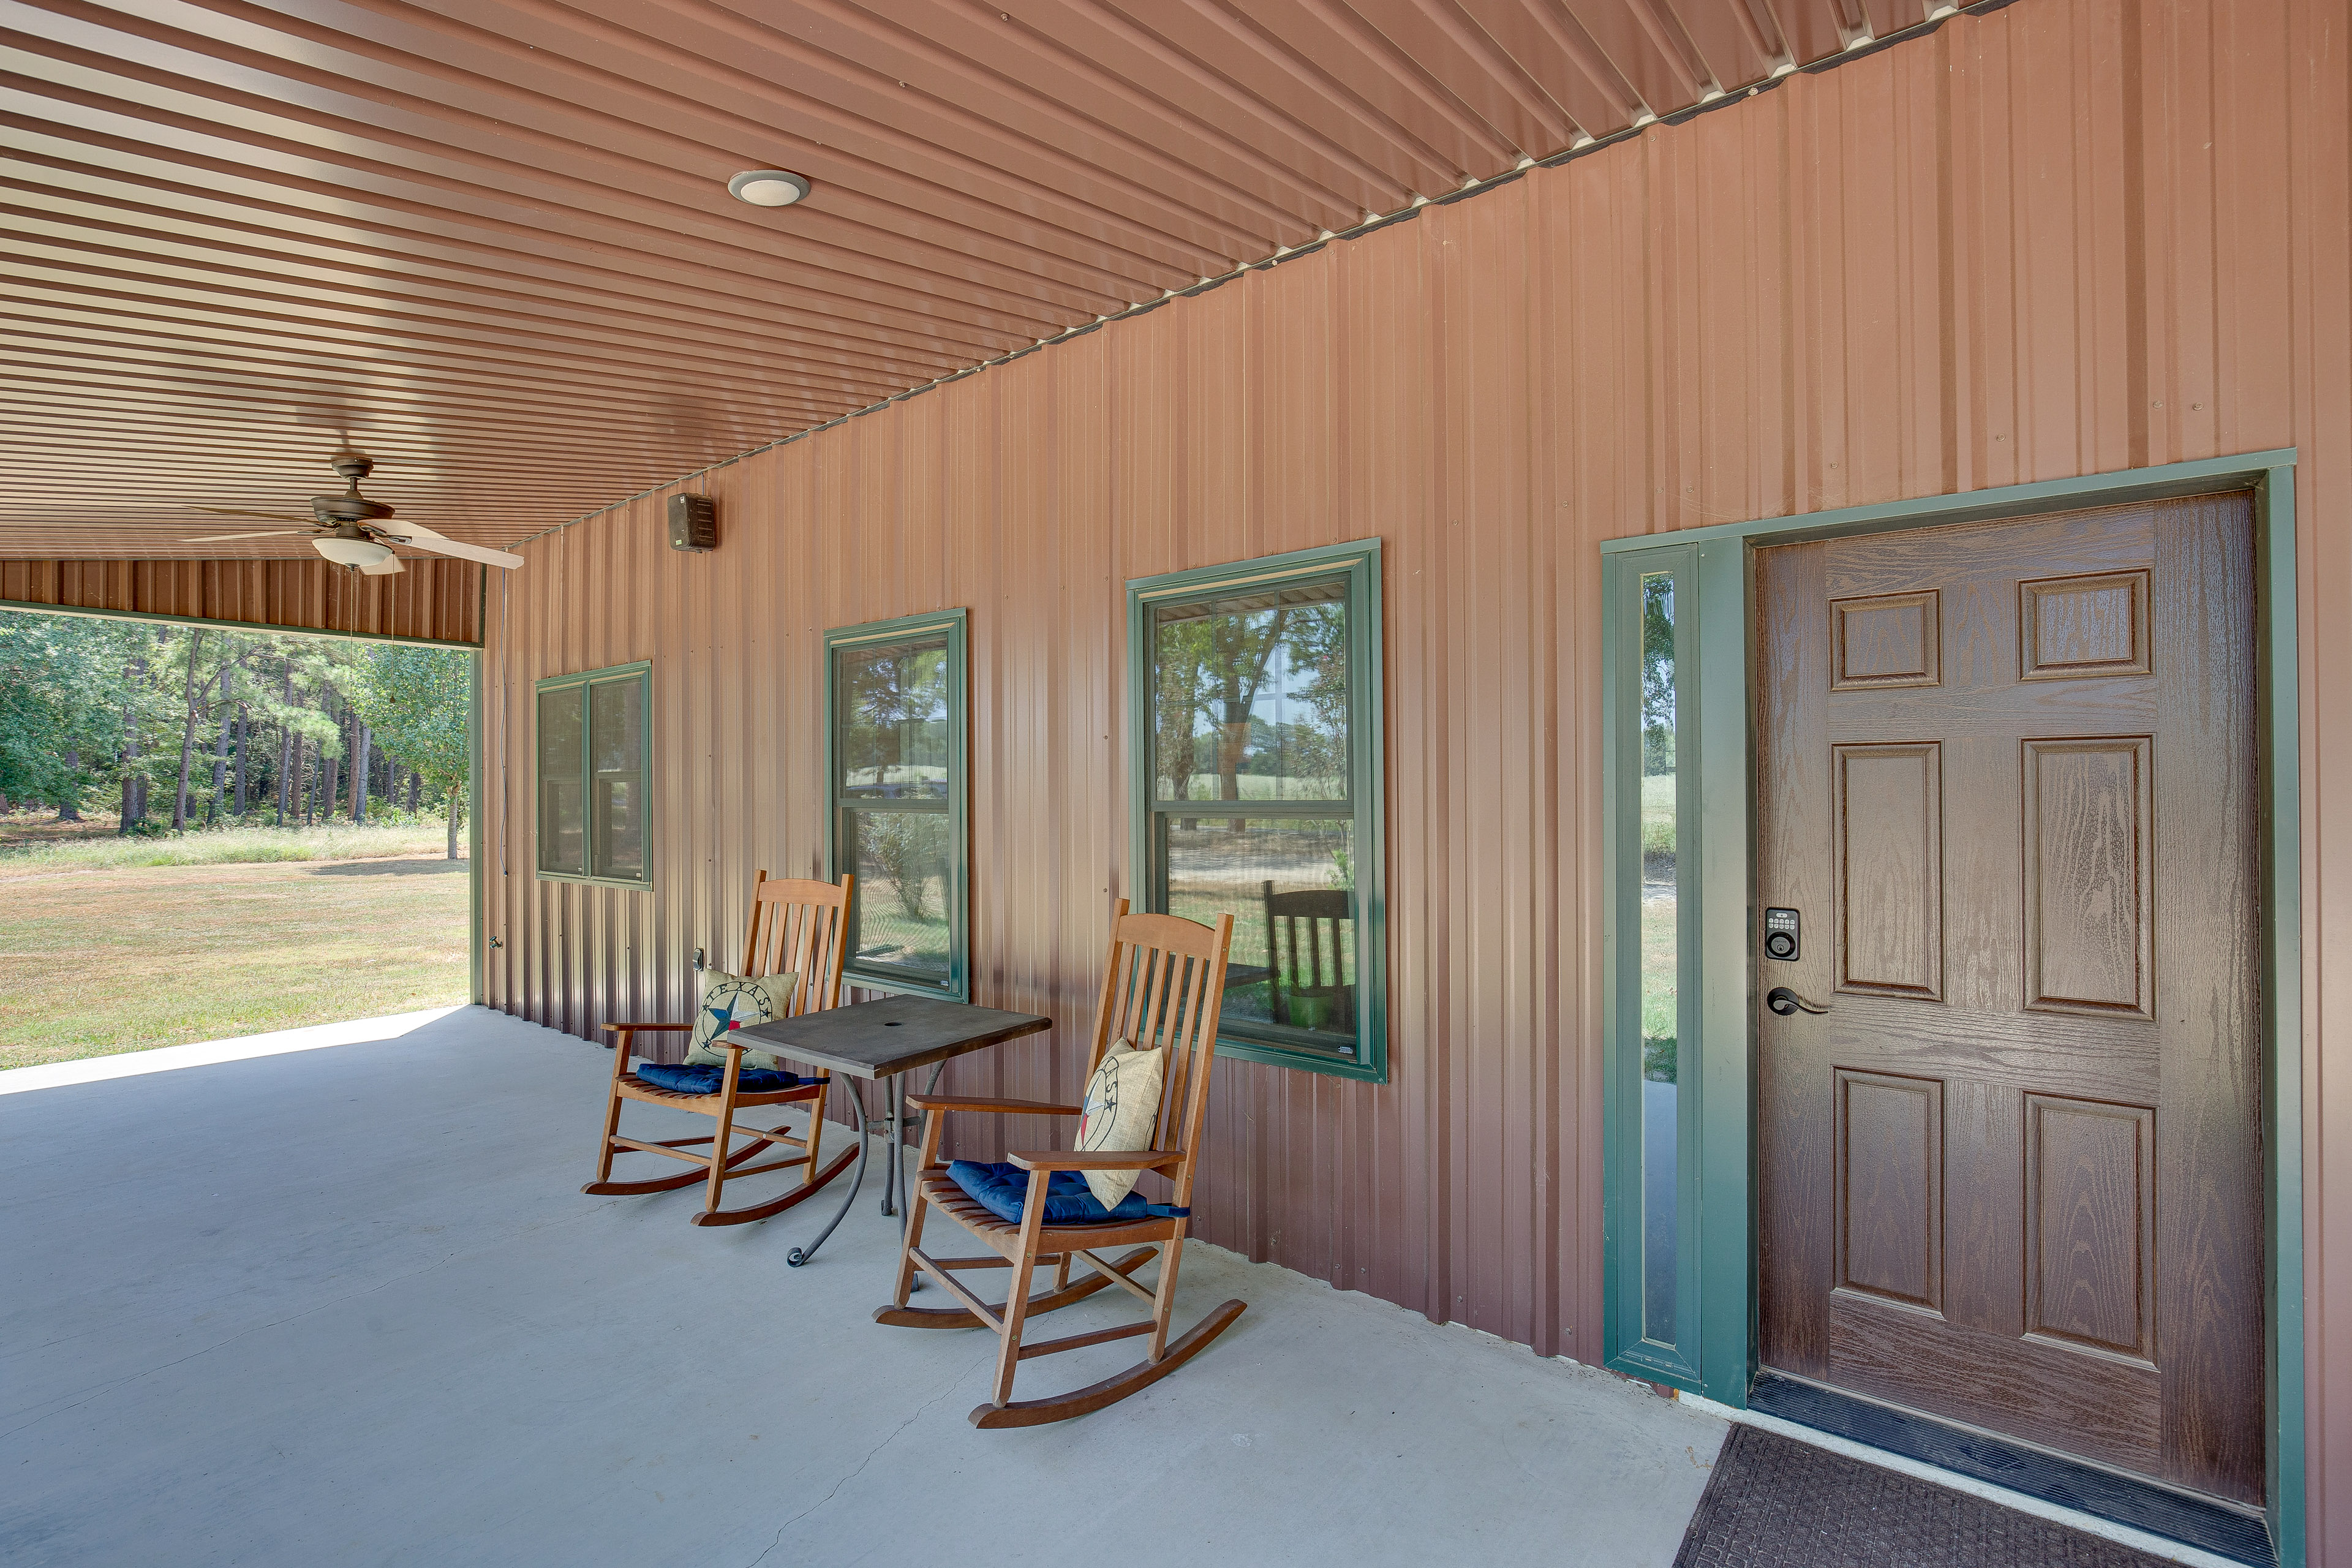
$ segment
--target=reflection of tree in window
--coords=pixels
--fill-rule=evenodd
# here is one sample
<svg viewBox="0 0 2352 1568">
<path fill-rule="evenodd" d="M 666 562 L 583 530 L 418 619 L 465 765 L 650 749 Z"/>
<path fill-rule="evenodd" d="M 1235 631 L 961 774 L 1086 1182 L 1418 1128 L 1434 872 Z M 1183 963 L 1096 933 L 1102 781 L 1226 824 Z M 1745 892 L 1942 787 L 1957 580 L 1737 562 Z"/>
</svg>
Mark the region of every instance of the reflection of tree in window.
<svg viewBox="0 0 2352 1568">
<path fill-rule="evenodd" d="M 919 795 L 945 795 L 946 649 L 939 647 L 895 650 L 845 664 L 844 785 L 892 797 L 909 787 Z"/>
<path fill-rule="evenodd" d="M 1643 677 L 1642 712 L 1643 774 L 1653 776 L 1675 772 L 1675 692 L 1673 578 L 1665 574 L 1644 577 L 1643 584 Z"/>
<path fill-rule="evenodd" d="M 1160 607 L 1157 613 L 1152 730 L 1160 800 L 1340 799 L 1347 797 L 1347 618 L 1341 583 Z M 1196 788 L 1193 780 L 1213 777 L 1213 795 Z M 1228 829 L 1240 833 L 1246 818 L 1234 817 Z"/>
</svg>

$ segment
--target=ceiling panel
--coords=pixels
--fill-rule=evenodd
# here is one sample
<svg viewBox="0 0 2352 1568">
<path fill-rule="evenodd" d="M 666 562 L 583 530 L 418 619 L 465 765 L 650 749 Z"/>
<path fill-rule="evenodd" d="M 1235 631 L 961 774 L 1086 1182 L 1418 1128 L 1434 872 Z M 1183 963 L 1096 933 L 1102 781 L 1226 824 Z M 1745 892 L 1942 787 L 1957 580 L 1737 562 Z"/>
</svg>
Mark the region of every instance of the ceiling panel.
<svg viewBox="0 0 2352 1568">
<path fill-rule="evenodd" d="M 188 549 L 188 535 L 224 531 L 201 507 L 283 509 L 336 485 L 325 459 L 347 441 L 378 460 L 368 493 L 455 537 L 501 545 L 677 476 L 1304 243 L 1707 100 L 1928 16 L 1935 0 L 0 0 L 0 555 L 90 558 L 303 553 L 300 539 Z M 767 166 L 814 180 L 808 200 L 770 211 L 729 197 L 728 176 Z"/>
</svg>

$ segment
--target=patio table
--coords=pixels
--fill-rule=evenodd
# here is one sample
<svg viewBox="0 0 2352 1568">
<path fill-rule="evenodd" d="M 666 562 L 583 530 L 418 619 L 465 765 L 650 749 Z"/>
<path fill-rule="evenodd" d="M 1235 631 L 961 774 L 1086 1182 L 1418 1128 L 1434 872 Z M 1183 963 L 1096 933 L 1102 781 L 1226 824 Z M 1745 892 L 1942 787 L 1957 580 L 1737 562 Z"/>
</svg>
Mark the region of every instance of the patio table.
<svg viewBox="0 0 2352 1568">
<path fill-rule="evenodd" d="M 932 1065 L 931 1089 L 949 1059 L 1051 1027 L 1050 1018 L 925 997 L 895 995 L 743 1027 L 739 1036 L 759 1048 L 827 1069 L 844 1082 L 852 1099 L 861 1139 L 852 1186 L 822 1232 L 804 1247 L 794 1247 L 787 1256 L 788 1266 L 798 1268 L 809 1261 L 846 1215 L 861 1189 L 866 1165 L 868 1137 L 885 1130 L 895 1154 L 885 1181 L 881 1213 L 900 1216 L 902 1235 L 906 1225 L 901 1129 L 904 1113 L 904 1073 Z M 887 1112 L 869 1118 L 858 1086 L 860 1080 L 884 1082 Z"/>
</svg>

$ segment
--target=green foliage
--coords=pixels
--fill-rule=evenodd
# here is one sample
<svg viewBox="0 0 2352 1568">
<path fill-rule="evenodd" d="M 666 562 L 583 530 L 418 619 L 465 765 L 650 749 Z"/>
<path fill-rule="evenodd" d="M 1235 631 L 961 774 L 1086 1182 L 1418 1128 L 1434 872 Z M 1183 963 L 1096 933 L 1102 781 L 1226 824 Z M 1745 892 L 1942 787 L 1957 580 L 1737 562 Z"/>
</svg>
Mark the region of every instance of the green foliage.
<svg viewBox="0 0 2352 1568">
<path fill-rule="evenodd" d="M 243 632 L 31 611 L 0 611 L 0 793 L 11 805 L 45 804 L 68 820 L 97 806 L 120 806 L 120 832 L 132 837 L 184 827 L 241 823 L 287 799 L 289 822 L 348 807 L 349 716 L 354 710 L 376 731 L 374 751 L 429 782 L 436 796 L 452 800 L 467 778 L 467 656 L 454 650 L 383 647 L 306 636 Z M 382 779 L 371 779 L 383 810 Z"/>
<path fill-rule="evenodd" d="M 875 812 L 866 817 L 867 846 L 891 886 L 905 914 L 912 921 L 929 920 L 930 880 L 944 862 L 950 819 L 940 812 Z"/>
<path fill-rule="evenodd" d="M 367 650 L 343 684 L 352 705 L 374 732 L 375 741 L 418 772 L 431 794 L 456 803 L 468 778 L 470 699 L 467 656 L 456 650 L 379 645 Z"/>
<path fill-rule="evenodd" d="M 1644 775 L 1671 774 L 1675 767 L 1675 677 L 1673 577 L 1663 574 L 1644 577 L 1643 584 L 1643 676 L 1642 728 Z"/>
<path fill-rule="evenodd" d="M 1643 1078 L 1651 1082 L 1675 1083 L 1678 1078 L 1678 1052 L 1676 1037 L 1672 1036 L 1645 1038 L 1643 1045 Z"/>
</svg>

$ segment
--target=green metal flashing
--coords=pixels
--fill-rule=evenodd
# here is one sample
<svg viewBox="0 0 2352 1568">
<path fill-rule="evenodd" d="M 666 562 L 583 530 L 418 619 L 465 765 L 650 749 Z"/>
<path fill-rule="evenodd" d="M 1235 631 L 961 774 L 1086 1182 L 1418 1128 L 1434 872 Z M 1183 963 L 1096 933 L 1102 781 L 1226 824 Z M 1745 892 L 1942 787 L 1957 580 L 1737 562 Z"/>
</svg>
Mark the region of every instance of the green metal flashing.
<svg viewBox="0 0 2352 1568">
<path fill-rule="evenodd" d="M 2286 449 L 1612 541 L 1602 543 L 1603 819 L 1606 828 L 1603 958 L 1604 1361 L 1610 1365 L 1743 1408 L 1755 1365 L 1753 985 L 1749 947 L 1753 910 L 1752 547 L 2243 489 L 2255 497 L 2265 1181 L 2266 1184 L 2268 1520 L 2281 1568 L 2302 1568 L 2306 1559 L 2301 847 L 2294 448 Z M 1684 1121 L 1702 1147 L 1678 1146 L 1685 1261 L 1696 1255 L 1696 1304 L 1678 1304 L 1677 1321 L 1696 1331 L 1667 1354 L 1630 1332 L 1625 1308 L 1638 1305 L 1638 1252 L 1625 1247 L 1637 1194 L 1629 1189 L 1625 1040 L 1635 1040 L 1630 1068 L 1639 1078 L 1639 992 L 1628 996 L 1628 943 L 1639 896 L 1639 806 L 1625 795 L 1626 693 L 1639 691 L 1639 647 L 1626 624 L 1631 591 L 1644 572 L 1688 572 L 1697 627 L 1695 657 L 1696 711 L 1677 711 L 1677 730 L 1695 730 L 1700 743 L 1677 767 L 1696 771 L 1698 874 L 1684 885 L 1697 938 L 1682 948 L 1684 997 L 1699 994 L 1698 1105 Z"/>
<path fill-rule="evenodd" d="M 482 809 L 484 797 L 483 762 L 488 753 L 484 697 L 485 655 L 478 649 L 468 657 L 467 854 L 468 858 L 469 910 L 468 954 L 470 1000 L 478 1005 L 487 1001 L 485 929 L 486 890 L 484 879 Z"/>
<path fill-rule="evenodd" d="M 944 634 L 947 640 L 949 685 L 953 696 L 950 716 L 949 810 L 951 869 L 949 982 L 938 986 L 851 958 L 845 966 L 845 983 L 863 989 L 969 1003 L 971 993 L 970 952 L 969 714 L 968 610 L 959 607 L 826 631 L 823 638 L 824 765 L 824 860 L 827 879 L 837 881 L 845 868 L 841 864 L 840 825 L 845 809 L 871 809 L 876 803 L 845 801 L 839 793 L 836 652 L 841 649 Z"/>
<path fill-rule="evenodd" d="M 537 838 L 539 794 L 537 742 L 532 747 L 533 873 L 536 879 L 637 891 L 651 890 L 654 886 L 652 826 L 659 820 L 651 752 L 654 733 L 651 660 L 639 660 L 628 664 L 542 678 L 534 682 L 531 722 L 535 738 L 538 715 L 538 696 L 546 691 L 635 678 L 643 682 L 640 731 L 640 774 L 646 795 L 646 819 L 648 828 L 645 854 L 646 875 L 638 879 L 548 870 L 541 866 Z M 585 753 L 592 740 L 584 713 L 583 728 L 583 837 L 593 836 L 587 784 L 593 775 L 586 766 Z"/>
<path fill-rule="evenodd" d="M 1602 542 L 1602 553 L 1724 540 L 1747 540 L 1769 535 L 1773 545 L 1907 527 L 1992 520 L 2054 510 L 2259 487 L 2273 471 L 2292 467 L 2295 453 L 2287 448 L 2143 468 L 1737 522 Z"/>
<path fill-rule="evenodd" d="M 2305 1408 L 2301 839 L 2295 502 L 2291 453 L 2266 472 L 2256 491 L 2257 729 L 2262 867 L 2262 950 L 2266 1177 L 2268 1521 L 2282 1568 L 2301 1568 L 2307 1557 Z"/>
<path fill-rule="evenodd" d="M 1345 575 L 1349 580 L 1350 727 L 1349 786 L 1353 808 L 1358 924 L 1359 1039 L 1354 1060 L 1220 1032 L 1219 1055 L 1377 1084 L 1388 1081 L 1388 1022 L 1384 708 L 1381 647 L 1381 541 L 1372 539 L 1128 581 L 1128 713 L 1130 791 L 1130 886 L 1140 909 L 1163 910 L 1168 899 L 1153 847 L 1157 810 L 1151 763 L 1151 608 L 1169 597 L 1266 585 L 1299 577 Z M 1328 803 L 1251 801 L 1246 815 L 1262 816 L 1329 815 Z"/>
<path fill-rule="evenodd" d="M 179 625 L 263 635 L 307 637 L 416 647 L 477 649 L 483 646 L 480 640 L 442 639 L 334 630 L 204 617 L 93 608 L 26 601 L 0 600 L 0 609 L 96 618 L 125 620 L 141 623 Z"/>
</svg>

